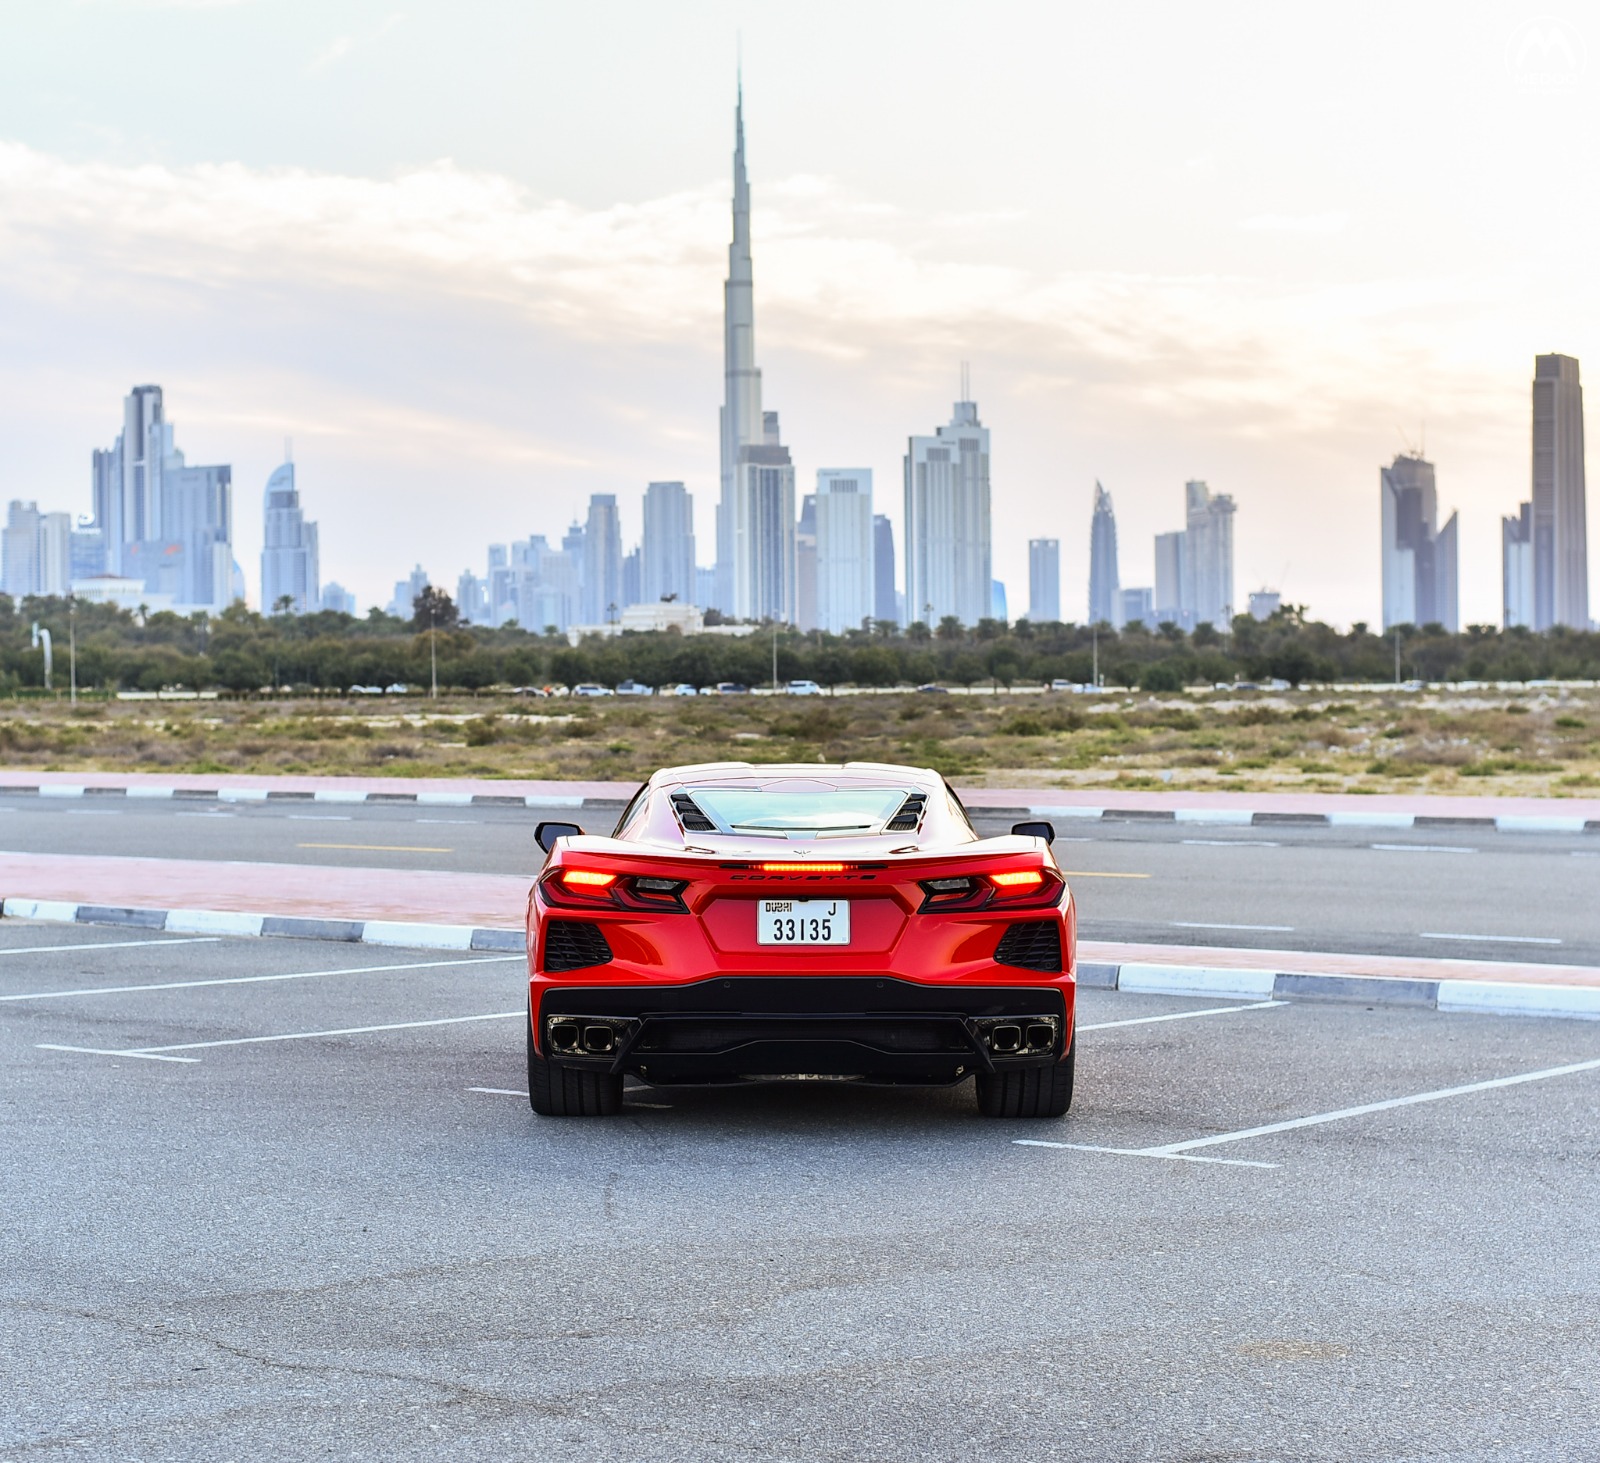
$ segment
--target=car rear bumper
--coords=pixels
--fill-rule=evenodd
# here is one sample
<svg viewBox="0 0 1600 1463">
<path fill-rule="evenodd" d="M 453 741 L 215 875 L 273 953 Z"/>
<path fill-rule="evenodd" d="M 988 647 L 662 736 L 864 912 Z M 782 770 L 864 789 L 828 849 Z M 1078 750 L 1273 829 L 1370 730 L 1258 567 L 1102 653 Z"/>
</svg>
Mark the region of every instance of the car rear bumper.
<svg viewBox="0 0 1600 1463">
<path fill-rule="evenodd" d="M 725 1083 L 764 1078 L 815 1076 L 897 1085 L 950 1085 L 975 1073 L 1044 1065 L 1061 1060 L 1071 1045 L 1073 1009 L 1071 982 L 1025 985 L 927 985 L 885 977 L 719 977 L 677 985 L 533 986 L 535 1040 L 544 1057 L 577 1068 L 631 1074 L 655 1085 Z"/>
</svg>

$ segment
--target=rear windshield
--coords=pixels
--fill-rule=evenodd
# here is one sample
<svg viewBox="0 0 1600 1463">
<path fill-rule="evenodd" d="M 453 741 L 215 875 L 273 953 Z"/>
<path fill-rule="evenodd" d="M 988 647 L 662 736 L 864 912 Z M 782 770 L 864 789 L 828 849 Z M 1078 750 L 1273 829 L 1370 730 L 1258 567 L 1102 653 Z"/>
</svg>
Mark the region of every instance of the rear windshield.
<svg viewBox="0 0 1600 1463">
<path fill-rule="evenodd" d="M 696 788 L 692 795 L 695 803 L 717 823 L 731 832 L 748 833 L 868 834 L 880 831 L 902 806 L 908 794 L 906 789 L 850 787 L 801 791 L 768 791 L 744 788 Z"/>
</svg>

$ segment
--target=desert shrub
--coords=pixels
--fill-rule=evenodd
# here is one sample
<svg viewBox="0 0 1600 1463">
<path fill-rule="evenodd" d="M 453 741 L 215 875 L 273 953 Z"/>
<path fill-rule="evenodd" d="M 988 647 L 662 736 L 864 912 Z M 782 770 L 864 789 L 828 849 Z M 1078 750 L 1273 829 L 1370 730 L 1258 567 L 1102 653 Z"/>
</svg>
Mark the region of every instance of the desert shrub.
<svg viewBox="0 0 1600 1463">
<path fill-rule="evenodd" d="M 999 727 L 1000 734 L 1010 736 L 1039 736 L 1046 735 L 1049 729 L 1041 718 L 1027 714 L 1019 714 L 1011 717 Z"/>
</svg>

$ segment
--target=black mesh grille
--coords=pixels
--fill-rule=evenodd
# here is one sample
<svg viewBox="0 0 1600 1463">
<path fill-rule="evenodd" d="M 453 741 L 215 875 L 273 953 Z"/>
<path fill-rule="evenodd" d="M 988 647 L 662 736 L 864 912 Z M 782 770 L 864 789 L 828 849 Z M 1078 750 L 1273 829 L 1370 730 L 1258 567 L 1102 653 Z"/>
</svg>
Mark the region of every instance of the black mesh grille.
<svg viewBox="0 0 1600 1463">
<path fill-rule="evenodd" d="M 601 928 L 588 922 L 565 920 L 550 920 L 545 926 L 545 945 L 544 970 L 548 972 L 568 971 L 608 963 L 614 956 Z"/>
<path fill-rule="evenodd" d="M 700 810 L 690 795 L 686 793 L 672 794 L 671 802 L 683 829 L 688 832 L 713 833 L 717 831 L 716 825 Z"/>
<path fill-rule="evenodd" d="M 925 805 L 925 794 L 914 793 L 909 795 L 894 816 L 885 826 L 885 832 L 906 832 L 915 831 L 921 820 Z"/>
<path fill-rule="evenodd" d="M 994 956 L 996 963 L 1045 972 L 1058 972 L 1063 968 L 1059 925 L 1055 920 L 1021 922 L 1010 926 L 999 943 Z"/>
</svg>

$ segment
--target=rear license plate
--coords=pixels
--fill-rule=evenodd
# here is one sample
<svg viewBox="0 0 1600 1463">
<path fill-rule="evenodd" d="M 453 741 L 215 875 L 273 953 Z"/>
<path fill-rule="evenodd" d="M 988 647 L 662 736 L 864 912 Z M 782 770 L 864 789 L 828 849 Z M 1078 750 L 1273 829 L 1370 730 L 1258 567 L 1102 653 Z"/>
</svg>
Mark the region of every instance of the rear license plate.
<svg viewBox="0 0 1600 1463">
<path fill-rule="evenodd" d="M 757 940 L 760 945 L 848 945 L 850 938 L 849 904 L 845 901 L 825 900 L 773 900 L 760 900 L 757 907 Z"/>
</svg>

